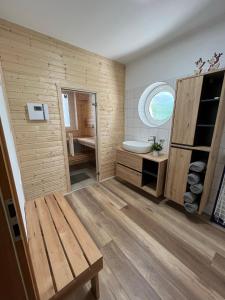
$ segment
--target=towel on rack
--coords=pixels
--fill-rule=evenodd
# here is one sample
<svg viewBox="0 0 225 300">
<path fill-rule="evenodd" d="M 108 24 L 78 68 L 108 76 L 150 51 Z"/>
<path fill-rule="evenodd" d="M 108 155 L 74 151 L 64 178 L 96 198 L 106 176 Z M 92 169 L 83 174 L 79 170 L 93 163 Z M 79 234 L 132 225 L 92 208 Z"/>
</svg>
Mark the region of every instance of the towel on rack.
<svg viewBox="0 0 225 300">
<path fill-rule="evenodd" d="M 188 179 L 187 180 L 190 185 L 198 184 L 200 181 L 200 176 L 197 174 L 193 173 L 189 173 L 188 175 Z"/>
<path fill-rule="evenodd" d="M 68 133 L 69 141 L 69 152 L 71 156 L 74 156 L 74 145 L 73 134 L 72 133 Z"/>
<path fill-rule="evenodd" d="M 200 183 L 192 185 L 190 187 L 191 192 L 197 195 L 202 193 L 203 189 L 203 185 Z"/>
<path fill-rule="evenodd" d="M 193 203 L 197 198 L 197 196 L 191 192 L 185 192 L 184 195 L 184 202 L 187 203 Z"/>
<path fill-rule="evenodd" d="M 206 167 L 206 163 L 202 161 L 194 161 L 196 162 L 192 162 L 190 165 L 190 168 L 188 168 L 192 171 L 198 172 L 202 172 L 205 168 Z"/>
<path fill-rule="evenodd" d="M 187 212 L 193 214 L 197 212 L 198 208 L 198 203 L 196 202 L 192 203 L 184 203 L 184 207 Z"/>
</svg>

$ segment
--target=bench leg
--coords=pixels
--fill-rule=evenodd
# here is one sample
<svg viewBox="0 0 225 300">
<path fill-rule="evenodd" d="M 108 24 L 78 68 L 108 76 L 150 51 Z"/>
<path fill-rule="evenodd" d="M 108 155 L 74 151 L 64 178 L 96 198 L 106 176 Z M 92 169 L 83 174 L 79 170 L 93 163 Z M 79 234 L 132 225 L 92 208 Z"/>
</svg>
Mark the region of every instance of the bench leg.
<svg viewBox="0 0 225 300">
<path fill-rule="evenodd" d="M 98 274 L 96 276 L 92 278 L 91 283 L 91 288 L 93 293 L 96 298 L 97 299 L 101 298 L 100 297 L 99 282 L 99 279 Z"/>
</svg>

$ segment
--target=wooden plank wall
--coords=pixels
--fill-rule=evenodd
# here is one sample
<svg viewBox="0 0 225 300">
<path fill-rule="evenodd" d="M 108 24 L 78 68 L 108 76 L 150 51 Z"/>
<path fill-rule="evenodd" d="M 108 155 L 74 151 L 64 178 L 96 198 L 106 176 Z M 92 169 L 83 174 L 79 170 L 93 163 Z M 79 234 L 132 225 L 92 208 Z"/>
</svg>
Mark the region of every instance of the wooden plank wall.
<svg viewBox="0 0 225 300">
<path fill-rule="evenodd" d="M 66 191 L 66 174 L 60 116 L 56 85 L 97 92 L 98 113 L 100 180 L 114 175 L 115 147 L 122 142 L 124 134 L 124 101 L 125 67 L 121 64 L 49 37 L 0 19 L 0 53 L 11 117 L 15 138 L 17 152 L 21 168 L 22 177 L 26 198 L 31 199 L 56 190 Z M 49 104 L 50 121 L 46 122 L 29 122 L 25 108 L 27 102 L 41 102 Z"/>
</svg>

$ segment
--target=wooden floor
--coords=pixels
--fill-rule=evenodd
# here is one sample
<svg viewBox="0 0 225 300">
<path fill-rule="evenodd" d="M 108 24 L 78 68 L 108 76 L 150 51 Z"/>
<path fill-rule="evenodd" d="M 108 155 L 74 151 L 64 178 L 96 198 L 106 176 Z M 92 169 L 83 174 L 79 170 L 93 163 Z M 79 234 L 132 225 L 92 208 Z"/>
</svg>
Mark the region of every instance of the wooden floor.
<svg viewBox="0 0 225 300">
<path fill-rule="evenodd" d="M 74 192 L 66 197 L 99 247 L 104 257 L 104 269 L 100 273 L 100 284 L 101 300 L 107 300 L 116 299 L 120 300 L 131 299 L 145 300 L 165 299 L 178 300 L 186 299 L 193 300 L 197 299 L 212 300 L 225 299 L 225 233 L 198 217 L 189 217 L 182 211 L 163 201 L 159 203 L 150 200 L 114 179 L 111 179 L 100 184 L 96 184 Z M 78 291 L 73 299 L 86 300 L 94 300 L 93 295 L 89 291 L 91 285 L 87 285 Z"/>
</svg>

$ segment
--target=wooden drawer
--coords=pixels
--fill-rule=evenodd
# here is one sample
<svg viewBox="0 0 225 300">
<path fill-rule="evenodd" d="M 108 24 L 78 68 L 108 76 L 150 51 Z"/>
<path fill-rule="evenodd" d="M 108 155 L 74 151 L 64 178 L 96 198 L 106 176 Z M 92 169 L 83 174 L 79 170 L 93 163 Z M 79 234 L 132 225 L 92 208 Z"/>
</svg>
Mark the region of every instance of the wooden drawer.
<svg viewBox="0 0 225 300">
<path fill-rule="evenodd" d="M 117 158 L 116 156 L 117 163 L 119 163 L 135 170 L 142 172 L 142 164 L 143 160 L 142 157 L 140 157 L 131 153 L 127 152 L 128 151 L 123 151 L 117 150 Z"/>
<path fill-rule="evenodd" d="M 122 165 L 118 164 L 116 166 L 116 176 L 127 181 L 128 182 L 136 186 L 141 187 L 142 181 L 142 174 L 136 171 Z"/>
</svg>

